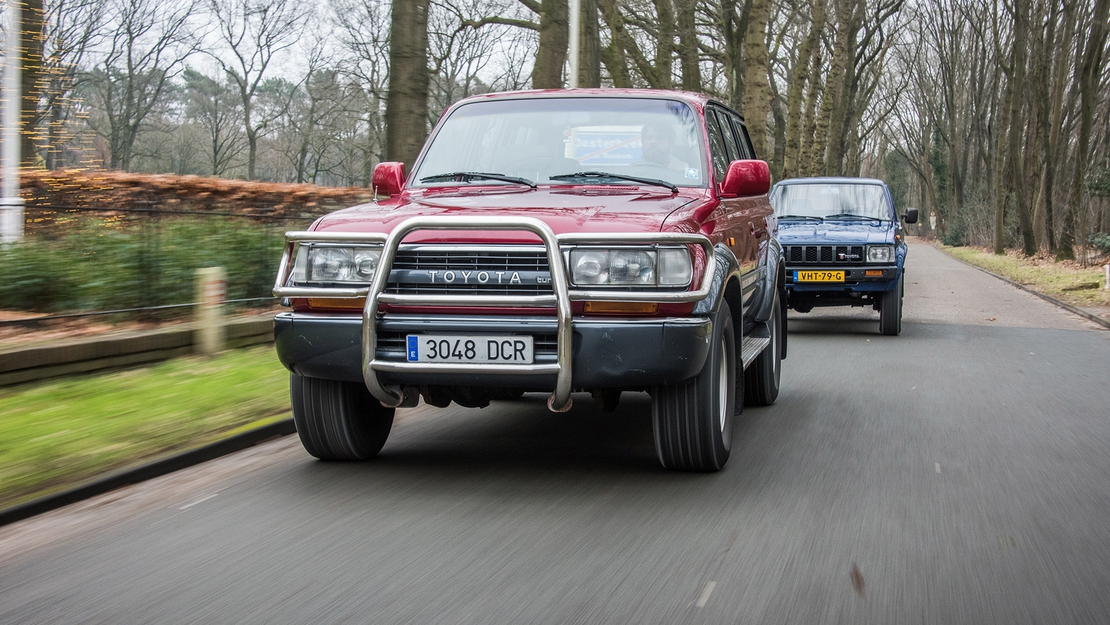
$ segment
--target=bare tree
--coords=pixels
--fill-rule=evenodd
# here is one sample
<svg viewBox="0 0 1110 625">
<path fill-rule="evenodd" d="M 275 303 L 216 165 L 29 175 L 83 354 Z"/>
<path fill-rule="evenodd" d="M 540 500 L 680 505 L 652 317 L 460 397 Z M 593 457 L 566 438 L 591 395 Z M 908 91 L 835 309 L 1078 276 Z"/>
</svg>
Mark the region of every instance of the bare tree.
<svg viewBox="0 0 1110 625">
<path fill-rule="evenodd" d="M 267 113 L 259 110 L 256 99 L 276 57 L 298 41 L 304 29 L 311 5 L 293 0 L 208 0 L 208 7 L 216 21 L 216 35 L 225 49 L 213 54 L 230 81 L 236 85 L 241 103 L 242 121 L 247 140 L 247 179 L 255 179 L 258 154 L 258 140 L 281 113 L 281 108 Z"/>
<path fill-rule="evenodd" d="M 187 69 L 183 76 L 186 101 L 185 112 L 188 118 L 195 121 L 204 131 L 204 152 L 207 163 L 207 171 L 214 176 L 225 176 L 233 162 L 238 159 L 246 148 L 245 139 L 240 123 L 241 117 L 241 105 L 236 85 L 229 83 L 224 76 L 212 78 L 192 69 Z"/>
<path fill-rule="evenodd" d="M 192 2 L 173 3 L 162 0 L 111 0 L 108 11 L 107 26 L 111 28 L 95 65 L 83 78 L 89 94 L 99 114 L 90 117 L 90 125 L 106 140 L 110 154 L 110 167 L 129 170 L 135 141 L 149 114 L 158 103 L 170 79 L 182 69 L 184 60 L 195 50 L 197 43 L 190 22 L 195 6 Z"/>
<path fill-rule="evenodd" d="M 90 49 L 99 40 L 106 0 L 60 0 L 46 5 L 43 22 L 41 71 L 32 95 L 25 97 L 24 103 L 32 102 L 38 108 L 32 126 L 35 130 L 26 134 L 34 142 L 32 151 L 24 151 L 25 156 L 35 157 L 35 149 L 45 148 L 45 164 L 48 170 L 65 166 L 65 147 L 77 134 L 70 128 L 76 117 L 78 99 L 74 94 L 79 76 L 79 69 L 86 59 Z"/>
</svg>

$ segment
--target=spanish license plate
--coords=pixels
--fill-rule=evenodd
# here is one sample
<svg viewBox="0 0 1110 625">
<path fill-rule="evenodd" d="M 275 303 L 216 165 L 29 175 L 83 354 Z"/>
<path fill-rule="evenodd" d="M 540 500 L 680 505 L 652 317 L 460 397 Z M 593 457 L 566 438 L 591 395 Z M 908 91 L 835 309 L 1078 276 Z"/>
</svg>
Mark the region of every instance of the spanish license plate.
<svg viewBox="0 0 1110 625">
<path fill-rule="evenodd" d="M 474 363 L 529 364 L 533 363 L 533 336 L 422 335 L 407 335 L 407 361 L 412 362 Z"/>
<path fill-rule="evenodd" d="M 820 271 L 816 270 L 804 271 L 794 271 L 794 282 L 844 282 L 844 271 Z"/>
</svg>

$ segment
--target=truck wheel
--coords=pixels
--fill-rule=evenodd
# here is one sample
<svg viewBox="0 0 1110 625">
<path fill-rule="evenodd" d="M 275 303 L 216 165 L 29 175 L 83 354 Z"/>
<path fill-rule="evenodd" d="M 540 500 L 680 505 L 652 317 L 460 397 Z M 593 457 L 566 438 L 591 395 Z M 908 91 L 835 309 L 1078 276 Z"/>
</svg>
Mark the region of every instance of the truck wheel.
<svg viewBox="0 0 1110 625">
<path fill-rule="evenodd" d="M 884 335 L 895 336 L 900 334 L 902 313 L 903 295 L 903 277 L 899 275 L 898 281 L 894 288 L 889 291 L 882 293 L 880 301 L 880 333 Z"/>
<path fill-rule="evenodd" d="M 730 453 L 735 406 L 742 405 L 742 397 L 738 402 L 736 394 L 743 391 L 743 385 L 737 385 L 737 348 L 729 304 L 722 302 L 721 308 L 714 319 L 709 353 L 702 370 L 695 378 L 683 383 L 653 387 L 652 392 L 652 410 L 654 437 L 657 454 L 664 467 L 674 470 L 691 471 L 718 471 L 725 465 Z"/>
<path fill-rule="evenodd" d="M 306 377 L 292 374 L 290 378 L 291 399 L 294 422 L 301 442 L 308 453 L 322 460 L 363 460 L 373 457 L 381 450 L 391 430 L 395 409 L 383 407 L 369 392 L 363 384 Z"/>
<path fill-rule="evenodd" d="M 767 406 L 773 404 L 779 395 L 782 356 L 785 339 L 785 325 L 783 321 L 781 303 L 779 293 L 776 288 L 771 317 L 767 322 L 771 340 L 769 344 L 744 373 L 745 390 L 744 397 L 746 404 L 750 406 Z"/>
</svg>

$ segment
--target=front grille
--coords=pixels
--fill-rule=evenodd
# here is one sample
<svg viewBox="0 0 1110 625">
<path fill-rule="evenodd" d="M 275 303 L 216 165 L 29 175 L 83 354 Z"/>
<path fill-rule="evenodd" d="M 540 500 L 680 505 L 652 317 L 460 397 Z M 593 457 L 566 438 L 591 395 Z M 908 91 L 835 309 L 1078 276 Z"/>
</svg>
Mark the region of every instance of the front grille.
<svg viewBox="0 0 1110 625">
<path fill-rule="evenodd" d="M 391 278 L 386 287 L 386 293 L 409 295 L 473 294 L 478 295 L 527 296 L 551 294 L 550 270 L 546 252 L 543 248 L 521 246 L 520 250 L 500 248 L 462 247 L 461 248 L 417 247 L 399 249 L 392 265 Z M 448 273 L 452 277 L 450 282 L 443 280 Z M 512 281 L 513 274 L 518 275 L 518 280 Z M 536 280 L 540 276 L 547 280 Z"/>
<path fill-rule="evenodd" d="M 394 269 L 425 270 L 446 271 L 450 270 L 499 271 L 550 271 L 546 251 L 494 251 L 477 249 L 473 250 L 464 249 L 443 251 L 427 251 L 399 249 L 396 255 L 392 267 Z"/>
<path fill-rule="evenodd" d="M 788 263 L 806 263 L 839 264 L 852 265 L 865 263 L 865 247 L 861 245 L 850 246 L 846 245 L 785 245 L 784 254 Z"/>
</svg>

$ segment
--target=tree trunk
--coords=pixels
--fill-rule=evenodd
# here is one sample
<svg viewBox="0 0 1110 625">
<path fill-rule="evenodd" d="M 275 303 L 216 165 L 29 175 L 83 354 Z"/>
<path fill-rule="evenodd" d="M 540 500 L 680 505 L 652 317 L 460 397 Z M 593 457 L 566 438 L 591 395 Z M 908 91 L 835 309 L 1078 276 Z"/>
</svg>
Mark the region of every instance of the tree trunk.
<svg viewBox="0 0 1110 625">
<path fill-rule="evenodd" d="M 601 58 L 616 88 L 631 88 L 632 84 L 627 55 L 623 46 L 623 42 L 627 36 L 627 32 L 623 17 L 620 12 L 619 5 L 616 0 L 598 0 L 602 16 L 610 31 L 610 44 L 601 51 Z"/>
<path fill-rule="evenodd" d="M 702 81 L 699 62 L 700 58 L 695 21 L 696 0 L 676 0 L 677 20 L 676 18 L 677 32 L 679 41 L 678 50 L 682 75 L 681 80 L 682 89 L 690 91 L 700 91 Z"/>
<path fill-rule="evenodd" d="M 822 102 L 822 115 L 827 118 L 824 144 L 825 148 L 825 176 L 843 175 L 846 134 L 849 116 L 849 109 L 852 96 L 850 87 L 853 83 L 855 67 L 853 61 L 856 51 L 856 35 L 858 28 L 857 11 L 862 9 L 862 2 L 855 0 L 843 0 L 838 10 L 838 24 L 832 59 L 832 66 L 826 88 L 827 108 L 826 102 Z"/>
<path fill-rule="evenodd" d="M 656 15 L 657 32 L 654 63 L 655 75 L 653 87 L 663 89 L 673 89 L 673 83 L 672 68 L 674 55 L 675 19 L 671 0 L 654 0 Z"/>
<path fill-rule="evenodd" d="M 393 3 L 391 11 L 390 66 L 388 92 L 385 115 L 386 121 L 386 159 L 403 162 L 410 171 L 427 136 L 429 76 L 427 55 L 428 45 L 428 0 L 406 0 Z"/>
<path fill-rule="evenodd" d="M 830 137 L 830 126 L 834 110 L 839 102 L 844 84 L 845 69 L 849 58 L 854 52 L 849 50 L 848 45 L 856 0 L 837 0 L 837 19 L 838 23 L 835 34 L 829 74 L 826 80 L 819 113 L 817 117 L 810 167 L 813 172 L 828 175 L 829 168 L 835 168 L 834 164 L 826 159 Z"/>
<path fill-rule="evenodd" d="M 1008 87 L 1010 94 L 1008 167 L 1010 181 L 1013 186 L 1014 203 L 1017 210 L 1023 245 L 1023 252 L 1027 257 L 1036 254 L 1036 248 L 1029 208 L 1025 178 L 1021 172 L 1023 128 L 1022 113 L 1024 100 L 1022 96 L 1026 87 L 1026 56 L 1029 32 L 1029 13 L 1027 0 L 1015 0 L 1014 4 L 1013 45 L 1011 57 L 1011 75 Z"/>
<path fill-rule="evenodd" d="M 567 0 L 543 0 L 540 14 L 539 45 L 532 74 L 532 87 L 538 89 L 558 89 L 563 87 L 563 69 L 566 59 L 569 40 L 569 14 Z M 424 13 L 424 41 L 427 42 L 426 9 Z M 427 0 L 420 0 L 427 9 Z"/>
<path fill-rule="evenodd" d="M 815 163 L 820 160 L 814 153 L 819 149 L 816 143 L 818 99 L 823 89 L 821 78 L 822 56 L 818 49 L 811 59 L 802 135 L 802 143 L 797 164 L 797 171 L 795 175 L 799 177 L 806 177 L 814 175 L 816 171 Z"/>
<path fill-rule="evenodd" d="M 1064 231 L 1061 238 L 1057 257 L 1075 258 L 1074 244 L 1076 240 L 1085 246 L 1086 238 L 1086 208 L 1083 204 L 1085 197 L 1084 183 L 1087 171 L 1091 133 L 1104 51 L 1106 46 L 1108 13 L 1110 13 L 1110 0 L 1095 0 L 1089 35 L 1085 46 L 1081 63 L 1076 69 L 1079 89 L 1079 123 L 1075 153 L 1075 166 L 1069 192 Z M 1085 264 L 1087 259 L 1085 254 L 1081 260 Z"/>
<path fill-rule="evenodd" d="M 722 19 L 725 42 L 725 69 L 728 81 L 728 91 L 729 105 L 738 108 L 742 108 L 745 88 L 744 79 L 745 60 L 743 56 L 745 39 L 748 28 L 748 22 L 750 14 L 751 2 L 747 1 L 734 4 L 726 3 L 721 4 Z M 741 13 L 735 12 L 738 7 Z"/>
<path fill-rule="evenodd" d="M 578 82 L 578 87 L 596 88 L 601 86 L 601 47 L 598 8 L 597 0 L 581 0 L 579 63 Z"/>
<path fill-rule="evenodd" d="M 1005 209 L 1008 191 L 1004 181 L 1004 173 L 1007 156 L 1002 153 L 1002 141 L 997 141 L 995 150 L 993 150 L 995 162 L 994 167 L 994 178 L 995 182 L 994 191 L 995 207 L 994 230 L 994 254 L 999 255 L 1005 254 L 1005 234 L 1004 230 L 1005 222 Z M 1001 110 L 1005 112 L 1010 110 L 1013 91 L 1008 83 L 1005 93 Z M 997 132 L 1001 135 L 1005 129 L 1005 122 L 1001 121 Z"/>
<path fill-rule="evenodd" d="M 784 151 L 782 177 L 787 179 L 801 174 L 798 165 L 801 149 L 803 91 L 808 78 L 813 56 L 819 55 L 820 37 L 826 17 L 827 0 L 817 0 L 814 9 L 810 29 L 807 37 L 802 42 L 795 65 L 792 79 L 789 85 L 787 99 L 786 132 Z"/>
<path fill-rule="evenodd" d="M 44 26 L 43 21 L 43 0 L 22 0 L 21 17 L 22 21 L 20 46 L 22 50 L 20 115 L 21 165 L 25 167 L 34 167 L 37 163 L 37 152 L 34 139 L 38 123 L 38 107 L 43 91 L 40 81 L 42 69 Z"/>
<path fill-rule="evenodd" d="M 768 159 L 767 145 L 770 92 L 768 77 L 769 66 L 766 39 L 767 24 L 770 12 L 770 0 L 751 0 L 745 43 L 744 94 L 742 111 L 746 119 L 753 148 L 757 158 Z"/>
</svg>

